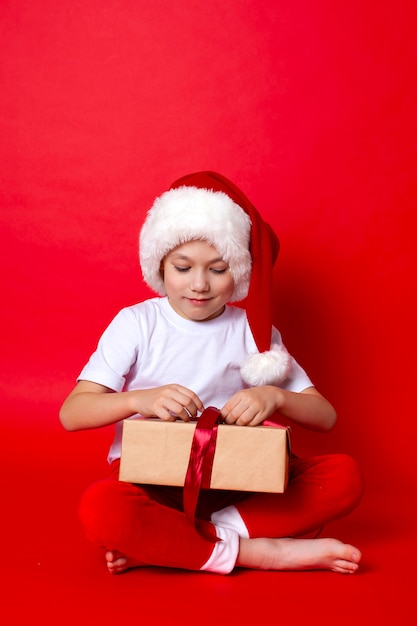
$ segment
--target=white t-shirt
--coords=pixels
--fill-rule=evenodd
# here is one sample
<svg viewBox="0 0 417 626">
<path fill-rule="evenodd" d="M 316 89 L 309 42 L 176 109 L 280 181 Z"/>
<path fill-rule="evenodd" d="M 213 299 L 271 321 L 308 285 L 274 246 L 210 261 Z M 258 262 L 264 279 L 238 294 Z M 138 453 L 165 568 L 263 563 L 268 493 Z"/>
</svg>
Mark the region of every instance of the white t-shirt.
<svg viewBox="0 0 417 626">
<path fill-rule="evenodd" d="M 234 393 L 249 386 L 241 379 L 240 366 L 247 355 L 258 352 L 244 309 L 228 305 L 222 315 L 212 320 L 201 322 L 187 320 L 176 313 L 166 297 L 156 297 L 123 309 L 116 316 L 101 336 L 97 348 L 80 374 L 77 380 L 86 380 L 103 385 L 117 392 L 158 387 L 167 384 L 179 384 L 190 389 L 198 395 L 204 406 L 213 406 L 221 408 Z M 291 391 L 299 392 L 313 385 L 311 380 L 292 356 L 288 378 L 280 386 Z M 120 457 L 121 441 L 121 422 L 115 425 L 115 437 L 109 452 L 109 463 Z M 280 333 L 273 327 L 271 343 L 282 345 Z"/>
</svg>

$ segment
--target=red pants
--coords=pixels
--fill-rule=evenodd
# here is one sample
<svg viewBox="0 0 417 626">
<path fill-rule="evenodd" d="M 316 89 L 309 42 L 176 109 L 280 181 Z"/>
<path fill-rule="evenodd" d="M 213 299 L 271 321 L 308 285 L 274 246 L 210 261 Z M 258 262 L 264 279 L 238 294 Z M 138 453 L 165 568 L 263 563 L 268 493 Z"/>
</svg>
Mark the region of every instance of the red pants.
<svg viewBox="0 0 417 626">
<path fill-rule="evenodd" d="M 143 564 L 200 570 L 212 555 L 215 544 L 203 539 L 190 524 L 182 510 L 182 489 L 173 487 L 141 486 L 117 481 L 119 462 L 112 464 L 112 477 L 93 484 L 85 493 L 80 504 L 80 516 L 86 535 L 92 542 L 109 550 L 117 551 Z M 233 504 L 240 515 L 249 537 L 293 537 L 306 535 L 347 514 L 358 504 L 363 492 L 363 483 L 355 461 L 347 455 L 337 454 L 301 459 L 291 458 L 289 483 L 285 494 L 253 494 L 225 491 L 203 491 L 200 496 L 198 515 L 208 525 L 212 513 Z"/>
</svg>

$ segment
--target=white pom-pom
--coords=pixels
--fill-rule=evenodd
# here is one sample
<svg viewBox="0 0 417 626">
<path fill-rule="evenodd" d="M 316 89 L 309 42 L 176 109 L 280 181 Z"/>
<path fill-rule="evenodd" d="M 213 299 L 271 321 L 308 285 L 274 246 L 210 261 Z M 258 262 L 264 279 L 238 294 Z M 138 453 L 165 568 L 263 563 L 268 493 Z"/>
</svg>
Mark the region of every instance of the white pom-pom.
<svg viewBox="0 0 417 626">
<path fill-rule="evenodd" d="M 266 352 L 252 354 L 247 357 L 240 368 L 242 379 L 251 386 L 276 385 L 283 382 L 288 375 L 290 364 L 290 356 L 286 349 L 282 346 L 275 344 L 271 346 L 271 350 Z"/>
</svg>

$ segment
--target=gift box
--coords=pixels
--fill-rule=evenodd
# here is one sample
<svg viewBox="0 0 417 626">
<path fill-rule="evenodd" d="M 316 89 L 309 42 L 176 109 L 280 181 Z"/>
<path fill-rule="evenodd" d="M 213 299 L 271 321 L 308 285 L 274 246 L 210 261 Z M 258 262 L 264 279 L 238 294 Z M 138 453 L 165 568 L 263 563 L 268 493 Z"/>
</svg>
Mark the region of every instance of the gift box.
<svg viewBox="0 0 417 626">
<path fill-rule="evenodd" d="M 282 493 L 287 486 L 290 445 L 289 429 L 281 426 L 268 426 L 260 425 L 255 427 L 219 424 L 217 432 L 217 439 L 212 468 L 210 488 L 258 492 Z M 133 483 L 184 486 L 196 422 L 186 422 L 179 420 L 171 423 L 158 419 L 131 418 L 123 421 L 122 447 L 119 480 Z"/>
</svg>

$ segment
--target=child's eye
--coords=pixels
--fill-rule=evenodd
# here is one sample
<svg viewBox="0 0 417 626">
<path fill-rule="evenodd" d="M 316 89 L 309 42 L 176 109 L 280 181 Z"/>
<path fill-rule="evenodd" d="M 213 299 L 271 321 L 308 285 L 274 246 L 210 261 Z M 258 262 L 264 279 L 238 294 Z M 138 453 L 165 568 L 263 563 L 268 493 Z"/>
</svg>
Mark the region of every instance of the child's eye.
<svg viewBox="0 0 417 626">
<path fill-rule="evenodd" d="M 175 270 L 179 272 L 187 272 L 190 268 L 191 267 L 174 266 Z"/>
<path fill-rule="evenodd" d="M 224 274 L 227 270 L 227 268 L 220 269 L 212 268 L 211 271 L 215 274 Z"/>
</svg>

